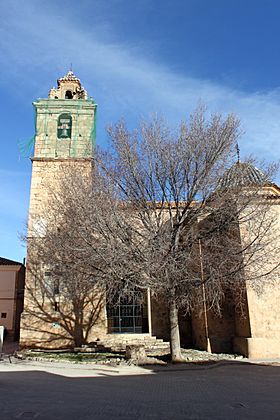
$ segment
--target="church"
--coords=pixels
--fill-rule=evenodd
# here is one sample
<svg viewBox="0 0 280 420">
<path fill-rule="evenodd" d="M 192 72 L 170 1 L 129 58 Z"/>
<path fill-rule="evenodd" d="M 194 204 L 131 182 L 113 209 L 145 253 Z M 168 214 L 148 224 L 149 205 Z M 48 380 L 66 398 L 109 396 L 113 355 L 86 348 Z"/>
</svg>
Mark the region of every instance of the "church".
<svg viewBox="0 0 280 420">
<path fill-rule="evenodd" d="M 86 175 L 91 173 L 95 143 L 97 105 L 84 88 L 73 72 L 69 71 L 64 77 L 58 79 L 56 88 L 51 88 L 47 99 L 38 99 L 34 104 L 36 119 L 36 131 L 34 153 L 32 159 L 32 172 L 28 226 L 28 241 L 25 300 L 21 323 L 20 344 L 22 348 L 28 347 L 49 348 L 55 349 L 74 346 L 70 323 L 61 317 L 62 298 L 57 287 L 53 288 L 51 300 L 46 298 L 36 284 L 36 277 L 31 263 L 32 245 L 44 232 L 44 212 L 47 205 L 50 188 L 61 177 L 63 169 L 76 164 Z M 214 352 L 235 352 L 251 358 L 280 357 L 280 278 L 276 277 L 273 286 L 267 285 L 260 295 L 245 280 L 246 298 L 245 316 L 241 317 L 230 302 L 225 303 L 221 317 L 202 308 L 189 316 L 180 315 L 181 341 L 183 345 L 208 350 Z M 129 300 L 122 299 L 113 305 L 101 300 L 97 318 L 87 331 L 87 343 L 101 343 L 118 347 L 130 343 L 142 343 L 148 346 L 157 345 L 161 346 L 168 345 L 169 335 L 168 309 L 158 301 L 148 289 L 139 300 L 138 292 Z M 267 185 L 265 193 L 278 216 L 278 228 L 280 233 L 280 189 L 276 184 Z M 251 166 L 248 170 L 248 179 L 256 181 L 259 173 Z M 38 271 L 43 272 L 44 280 L 49 281 L 48 267 L 42 267 L 37 260 Z M 234 179 L 234 168 L 228 178 Z M 274 238 L 278 238 L 277 231 Z"/>
</svg>

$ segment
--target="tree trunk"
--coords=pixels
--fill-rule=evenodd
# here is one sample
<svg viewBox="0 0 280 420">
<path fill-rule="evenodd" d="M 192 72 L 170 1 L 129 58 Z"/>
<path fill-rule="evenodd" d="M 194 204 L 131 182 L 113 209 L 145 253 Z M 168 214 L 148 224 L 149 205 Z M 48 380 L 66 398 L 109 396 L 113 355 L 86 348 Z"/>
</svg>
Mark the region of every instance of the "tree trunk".
<svg viewBox="0 0 280 420">
<path fill-rule="evenodd" d="M 74 337 L 75 346 L 77 347 L 81 347 L 81 345 L 85 344 L 83 327 L 82 323 L 83 319 L 83 315 L 82 311 L 79 307 L 75 309 L 75 306 L 74 309 L 75 316 L 74 325 Z"/>
<path fill-rule="evenodd" d="M 83 330 L 82 326 L 78 324 L 78 326 L 76 323 L 74 330 L 74 342 L 76 347 L 81 347 L 85 342 L 83 335 Z"/>
<path fill-rule="evenodd" d="M 172 362 L 175 363 L 183 362 L 184 360 L 181 353 L 180 340 L 179 328 L 178 315 L 178 309 L 175 300 L 173 299 L 170 303 L 169 313 L 170 321 L 170 348 L 171 352 Z"/>
</svg>

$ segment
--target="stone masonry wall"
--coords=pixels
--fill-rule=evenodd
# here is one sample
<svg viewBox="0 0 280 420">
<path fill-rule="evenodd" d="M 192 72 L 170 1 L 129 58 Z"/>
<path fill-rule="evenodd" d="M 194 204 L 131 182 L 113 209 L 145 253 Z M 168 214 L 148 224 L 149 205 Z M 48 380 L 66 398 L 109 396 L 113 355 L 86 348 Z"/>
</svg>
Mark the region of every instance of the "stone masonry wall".
<svg viewBox="0 0 280 420">
<path fill-rule="evenodd" d="M 92 157 L 93 149 L 94 114 L 96 110 L 96 105 L 91 101 L 79 100 L 52 100 L 48 99 L 39 101 L 34 103 L 36 109 L 37 119 L 36 126 L 35 157 L 45 157 L 54 158 L 58 157 L 67 158 L 77 157 L 81 158 L 86 157 Z M 65 113 L 71 115 L 72 119 L 72 133 L 71 138 L 58 139 L 57 134 L 58 116 Z"/>
<path fill-rule="evenodd" d="M 36 279 L 30 267 L 29 261 L 32 254 L 32 238 L 44 236 L 44 216 L 48 210 L 51 194 L 59 185 L 61 179 L 65 178 L 70 167 L 73 172 L 77 168 L 77 176 L 88 177 L 91 183 L 93 147 L 94 114 L 97 106 L 90 100 L 79 100 L 41 99 L 34 103 L 36 110 L 36 134 L 32 173 L 28 227 L 28 246 L 24 311 L 22 315 L 20 343 L 22 347 L 49 347 L 53 348 L 66 347 L 73 344 L 73 339 L 69 333 L 61 327 L 62 323 L 52 304 L 42 295 L 40 290 L 36 290 Z M 91 330 L 87 339 L 93 341 L 98 338 L 102 338 L 106 332 L 106 317 L 104 304 L 97 299 L 93 305 L 99 305 L 98 312 L 99 316 L 92 331 Z M 71 138 L 58 138 L 58 116 L 65 113 L 72 116 L 72 133 Z M 46 267 L 40 267 L 41 275 L 45 272 Z M 67 306 L 67 302 L 60 301 L 60 304 Z"/>
</svg>

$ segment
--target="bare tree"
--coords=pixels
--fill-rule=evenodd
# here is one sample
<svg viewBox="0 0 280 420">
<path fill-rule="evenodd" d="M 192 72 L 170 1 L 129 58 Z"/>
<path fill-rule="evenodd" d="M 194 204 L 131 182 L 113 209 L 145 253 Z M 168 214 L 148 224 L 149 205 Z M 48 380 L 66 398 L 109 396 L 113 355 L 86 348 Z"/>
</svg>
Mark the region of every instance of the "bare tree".
<svg viewBox="0 0 280 420">
<path fill-rule="evenodd" d="M 232 115 L 225 117 L 214 115 L 207 119 L 205 109 L 198 108 L 187 122 L 183 122 L 177 130 L 170 130 L 162 119 L 154 119 L 141 125 L 138 130 L 130 132 L 122 121 L 109 129 L 110 143 L 109 151 L 97 151 L 90 180 L 78 171 L 77 167 L 65 169 L 57 187 L 52 189 L 44 221 L 44 235 L 35 235 L 37 239 L 30 248 L 33 252 L 28 261 L 29 266 L 35 267 L 38 261 L 45 266 L 49 265 L 49 270 L 54 281 L 59 279 L 60 291 L 69 302 L 67 314 L 62 314 L 65 332 L 74 336 L 76 344 L 86 343 L 88 331 L 99 316 L 93 304 L 93 300 L 101 305 L 117 293 L 128 295 L 135 287 L 144 290 L 150 288 L 154 294 L 164 300 L 169 309 L 171 354 L 174 362 L 182 360 L 180 345 L 178 314 L 180 308 L 190 312 L 199 302 L 218 311 L 228 289 L 233 291 L 237 305 L 242 306 L 242 295 L 244 278 L 256 281 L 269 276 L 277 264 L 273 257 L 277 251 L 272 245 L 271 230 L 274 224 L 274 217 L 267 194 L 262 192 L 271 175 L 270 171 L 258 172 L 250 161 L 244 163 L 236 162 L 236 143 L 239 136 L 239 121 Z M 264 264 L 268 254 L 272 262 L 270 266 Z M 43 309 L 43 320 L 49 313 Z M 42 279 L 43 290 L 47 283 Z"/>
<path fill-rule="evenodd" d="M 133 234 L 130 243 L 132 267 L 139 265 L 137 272 L 142 274 L 131 281 L 138 287 L 148 287 L 166 300 L 169 308 L 171 352 L 173 361 L 181 361 L 178 315 L 179 308 L 190 311 L 194 308 L 200 295 L 198 291 L 203 287 L 203 295 L 208 308 L 215 307 L 218 311 L 226 289 L 233 286 L 240 303 L 241 294 L 239 290 L 245 274 L 250 279 L 260 278 L 271 273 L 277 264 L 272 258 L 273 264 L 267 269 L 259 269 L 266 259 L 268 251 L 272 253 L 270 233 L 274 220 L 265 197 L 260 197 L 260 191 L 269 181 L 269 171 L 257 173 L 247 174 L 248 170 L 256 171 L 251 162 L 243 163 L 237 162 L 233 165 L 236 153 L 236 143 L 239 136 L 239 122 L 232 114 L 223 119 L 221 115 L 214 115 L 207 120 L 205 110 L 200 107 L 190 118 L 189 122 L 183 122 L 177 131 L 171 131 L 162 120 L 156 119 L 141 125 L 140 129 L 130 132 L 122 121 L 109 129 L 111 148 L 107 156 L 103 155 L 101 165 L 105 177 L 111 177 L 118 192 L 118 199 L 131 209 L 130 217 L 122 222 L 124 226 L 133 226 Z M 255 226 L 248 235 L 241 235 L 242 225 L 248 228 L 248 221 Z"/>
<path fill-rule="evenodd" d="M 28 234 L 25 238 L 28 243 L 28 278 L 26 296 L 25 315 L 31 317 L 28 326 L 29 331 L 40 332 L 52 342 L 67 340 L 79 346 L 88 342 L 92 328 L 103 322 L 101 329 L 105 328 L 104 323 L 105 305 L 118 294 L 129 294 L 142 269 L 139 261 L 132 262 L 134 257 L 129 245 L 134 234 L 133 224 L 128 224 L 131 209 L 119 202 L 114 185 L 109 178 L 100 177 L 97 164 L 89 173 L 75 163 L 57 165 L 54 181 L 48 184 L 44 209 L 40 208 L 38 215 L 33 214 Z M 49 328 L 58 324 L 59 328 Z"/>
</svg>

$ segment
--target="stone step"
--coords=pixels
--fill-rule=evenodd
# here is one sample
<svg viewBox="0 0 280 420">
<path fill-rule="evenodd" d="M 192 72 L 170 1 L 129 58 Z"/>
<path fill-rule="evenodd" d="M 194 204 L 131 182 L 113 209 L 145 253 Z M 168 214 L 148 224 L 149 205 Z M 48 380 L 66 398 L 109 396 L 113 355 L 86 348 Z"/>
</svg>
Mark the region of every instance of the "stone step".
<svg viewBox="0 0 280 420">
<path fill-rule="evenodd" d="M 104 340 L 97 341 L 91 344 L 92 351 L 108 351 L 123 352 L 126 350 L 126 346 L 131 345 L 137 345 L 144 346 L 147 353 L 165 352 L 169 351 L 169 342 L 166 342 L 162 339 L 158 339 L 154 336 L 123 336 L 117 335 L 115 336 L 110 336 L 103 339 Z M 83 351 L 91 351 L 90 347 L 86 347 Z"/>
<path fill-rule="evenodd" d="M 152 342 L 148 342 L 142 341 L 138 340 L 140 341 L 124 341 L 120 342 L 114 341 L 116 342 L 112 342 L 102 341 L 95 344 L 99 345 L 112 346 L 118 345 L 121 346 L 132 345 L 136 345 L 153 346 L 159 344 L 157 345 L 162 345 L 163 343 Z"/>
<path fill-rule="evenodd" d="M 131 345 L 135 345 L 144 346 L 147 353 L 165 352 L 169 351 L 169 346 L 170 346 L 169 342 L 163 341 L 163 339 L 158 339 L 154 337 L 137 338 L 131 337 L 131 339 L 119 339 L 122 337 L 117 337 L 114 339 L 111 338 L 107 339 L 103 339 L 102 341 L 98 341 L 96 344 L 97 349 L 109 351 L 123 352 L 126 348 L 126 346 Z"/>
<path fill-rule="evenodd" d="M 170 354 L 170 349 L 169 347 L 167 348 L 159 348 L 155 350 L 155 349 L 153 350 L 145 349 L 145 351 L 147 355 L 148 356 L 163 355 Z"/>
<path fill-rule="evenodd" d="M 162 342 L 158 342 L 160 343 L 154 342 L 144 342 L 140 341 L 134 342 L 136 341 L 117 342 L 111 342 L 104 341 L 96 343 L 96 346 L 106 346 L 104 347 L 113 346 L 117 346 L 136 345 L 143 345 L 143 346 L 152 348 L 155 347 L 162 347 L 170 345 L 168 344 L 170 343 Z"/>
<path fill-rule="evenodd" d="M 158 349 L 169 348 L 170 346 L 170 344 L 166 342 L 167 343 L 159 343 L 158 345 L 148 346 L 146 347 L 150 350 L 154 350 Z"/>
</svg>

